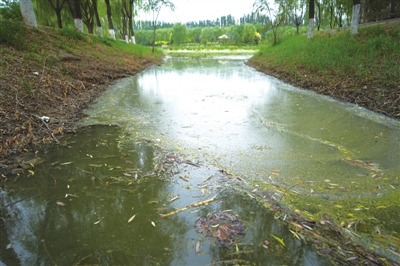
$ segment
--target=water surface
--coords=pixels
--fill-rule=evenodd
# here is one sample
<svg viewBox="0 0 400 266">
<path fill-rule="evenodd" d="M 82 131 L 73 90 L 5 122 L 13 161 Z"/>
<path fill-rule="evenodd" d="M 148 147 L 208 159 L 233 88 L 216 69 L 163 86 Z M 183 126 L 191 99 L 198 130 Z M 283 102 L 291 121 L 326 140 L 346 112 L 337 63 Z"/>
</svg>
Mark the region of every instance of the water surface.
<svg viewBox="0 0 400 266">
<path fill-rule="evenodd" d="M 274 195 L 293 208 L 299 208 L 302 214 L 310 216 L 326 212 L 328 205 L 332 216 L 347 223 L 359 220 L 358 234 L 371 233 L 381 224 L 372 224 L 358 214 L 385 220 L 386 227 L 379 227 L 394 235 L 400 233 L 398 224 L 390 220 L 398 220 L 398 201 L 384 202 L 384 198 L 397 197 L 399 185 L 400 131 L 399 123 L 361 108 L 296 88 L 258 72 L 245 65 L 246 56 L 224 57 L 167 57 L 164 64 L 118 82 L 102 95 L 88 114 L 77 134 L 62 139 L 63 145 L 49 148 L 44 163 L 35 167 L 16 182 L 8 184 L 2 195 L 2 210 L 3 224 L 0 259 L 4 265 L 60 265 L 83 264 L 118 265 L 206 265 L 214 262 L 251 263 L 258 265 L 331 265 L 330 258 L 318 252 L 321 247 L 309 241 L 298 240 L 288 229 L 283 216 L 264 206 L 252 196 L 265 186 L 285 189 L 285 194 L 278 191 Z M 213 239 L 195 232 L 196 219 L 221 211 L 226 211 L 237 216 L 246 226 L 246 234 L 228 246 L 218 246 Z M 161 155 L 175 163 L 167 174 L 161 175 L 154 173 Z M 215 201 L 163 218 L 159 215 L 217 196 Z M 285 246 L 276 241 L 272 235 L 284 239 Z M 262 246 L 266 238 L 271 243 L 267 248 Z M 363 232 L 359 232 L 363 223 L 367 225 Z M 195 164 L 185 163 L 186 158 Z"/>
</svg>

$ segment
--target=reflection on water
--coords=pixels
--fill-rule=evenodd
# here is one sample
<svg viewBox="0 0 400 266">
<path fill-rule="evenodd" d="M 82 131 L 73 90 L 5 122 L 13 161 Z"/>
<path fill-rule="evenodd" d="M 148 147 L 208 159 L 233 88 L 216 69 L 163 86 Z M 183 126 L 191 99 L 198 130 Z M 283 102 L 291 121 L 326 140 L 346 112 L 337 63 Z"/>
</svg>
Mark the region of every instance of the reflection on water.
<svg viewBox="0 0 400 266">
<path fill-rule="evenodd" d="M 82 129 L 76 135 L 64 140 L 67 144 L 49 152 L 49 161 L 34 168 L 35 175 L 25 177 L 15 184 L 10 184 L 2 196 L 4 224 L 1 237 L 2 241 L 0 260 L 6 265 L 74 265 L 78 264 L 121 265 L 203 265 L 216 261 L 246 261 L 258 264 L 268 261 L 273 265 L 289 264 L 318 265 L 329 265 L 328 258 L 318 256 L 313 246 L 294 240 L 285 225 L 276 221 L 272 213 L 247 197 L 241 196 L 229 189 L 222 190 L 227 178 L 215 167 L 198 167 L 186 164 L 181 164 L 174 175 L 167 179 L 145 174 L 153 169 L 154 150 L 145 145 L 132 143 L 128 145 L 121 144 L 121 129 L 107 126 L 95 126 Z M 208 239 L 196 232 L 194 226 L 197 219 L 222 210 L 229 210 L 241 218 L 247 225 L 246 235 L 237 242 L 242 252 L 237 253 L 235 245 L 227 247 L 217 247 Z M 177 208 L 181 208 L 197 201 L 201 201 L 219 194 L 216 202 L 186 211 L 167 218 L 161 218 L 159 214 Z M 287 249 L 275 242 L 268 250 L 260 246 L 264 239 L 271 238 L 270 233 L 284 237 Z M 209 176 L 213 176 L 208 187 L 204 181 Z M 200 250 L 196 251 L 196 243 L 200 241 Z M 197 184 L 203 184 L 203 190 L 198 188 Z M 178 200 L 170 201 L 178 195 Z M 179 178 L 187 175 L 186 180 Z"/>
<path fill-rule="evenodd" d="M 297 240 L 282 222 L 248 195 L 237 192 L 218 169 L 222 167 L 230 172 L 247 177 L 248 184 L 265 182 L 289 186 L 291 190 L 323 198 L 344 198 L 377 196 L 390 193 L 399 187 L 400 130 L 398 123 L 355 107 L 291 87 L 244 66 L 244 57 L 192 58 L 167 58 L 164 65 L 119 82 L 102 95 L 82 125 L 90 125 L 63 140 L 67 144 L 47 150 L 46 162 L 33 168 L 34 175 L 27 173 L 15 183 L 6 183 L 6 189 L 2 192 L 2 220 L 0 260 L 6 265 L 60 265 L 83 264 L 118 265 L 205 265 L 213 262 L 252 263 L 256 265 L 330 265 L 328 258 L 320 255 L 311 243 Z M 247 228 L 245 236 L 229 247 L 216 247 L 212 240 L 197 233 L 194 226 L 197 219 L 222 210 L 229 210 L 243 221 Z M 156 148 L 183 154 L 194 162 L 199 161 L 207 166 L 199 167 L 183 163 L 173 168 L 173 174 L 165 178 L 153 174 L 155 159 L 159 154 Z M 215 197 L 217 201 L 163 218 L 158 215 Z M 275 240 L 270 234 L 283 238 L 285 247 Z M 271 243 L 267 250 L 262 244 L 266 238 Z M 107 124 L 118 124 L 122 127 L 112 127 Z"/>
<path fill-rule="evenodd" d="M 274 172 L 279 174 L 272 177 L 276 183 L 292 184 L 294 179 L 298 180 L 298 190 L 309 191 L 310 181 L 313 185 L 313 191 L 334 194 L 345 190 L 360 195 L 379 186 L 384 194 L 392 190 L 390 186 L 400 171 L 400 130 L 399 123 L 352 105 L 343 103 L 309 92 L 297 89 L 245 66 L 242 58 L 227 61 L 226 58 L 168 58 L 163 66 L 151 69 L 132 78 L 125 80 L 106 92 L 94 109 L 89 112 L 90 116 L 85 124 L 108 122 L 125 123 L 127 131 L 136 132 L 140 135 L 160 139 L 164 147 L 188 154 L 195 157 L 206 158 L 212 163 L 216 159 L 223 166 L 238 174 L 253 175 L 260 178 L 269 177 Z M 340 185 L 327 192 L 325 188 L 327 184 L 326 179 Z M 386 177 L 383 179 L 371 178 L 376 174 Z M 374 167 L 363 167 L 365 162 L 371 163 Z"/>
</svg>

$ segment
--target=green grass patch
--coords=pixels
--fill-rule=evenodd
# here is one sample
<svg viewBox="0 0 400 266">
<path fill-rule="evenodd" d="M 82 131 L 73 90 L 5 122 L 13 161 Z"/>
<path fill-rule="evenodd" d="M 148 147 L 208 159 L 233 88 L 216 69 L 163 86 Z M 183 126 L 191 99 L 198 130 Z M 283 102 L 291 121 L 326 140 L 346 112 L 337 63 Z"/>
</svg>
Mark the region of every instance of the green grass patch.
<svg viewBox="0 0 400 266">
<path fill-rule="evenodd" d="M 15 22 L 8 20 L 1 20 L 0 23 L 0 43 L 3 44 L 7 45 L 12 46 L 17 49 L 24 49 L 25 47 L 25 39 L 24 37 L 26 33 L 26 28 L 19 22 Z"/>
<path fill-rule="evenodd" d="M 379 83 L 383 85 L 388 85 L 396 83 L 400 78 L 400 70 L 399 66 L 400 56 L 400 29 L 394 27 L 388 30 L 382 26 L 377 26 L 363 27 L 359 29 L 359 33 L 355 38 L 351 37 L 348 30 L 338 32 L 324 33 L 316 34 L 312 40 L 308 40 L 306 35 L 294 36 L 289 37 L 276 46 L 269 47 L 265 46 L 260 49 L 260 56 L 270 63 L 276 66 L 283 66 L 289 69 L 295 69 L 300 68 L 304 69 L 308 72 L 318 75 L 352 76 L 360 80 L 365 80 L 373 78 Z"/>
</svg>

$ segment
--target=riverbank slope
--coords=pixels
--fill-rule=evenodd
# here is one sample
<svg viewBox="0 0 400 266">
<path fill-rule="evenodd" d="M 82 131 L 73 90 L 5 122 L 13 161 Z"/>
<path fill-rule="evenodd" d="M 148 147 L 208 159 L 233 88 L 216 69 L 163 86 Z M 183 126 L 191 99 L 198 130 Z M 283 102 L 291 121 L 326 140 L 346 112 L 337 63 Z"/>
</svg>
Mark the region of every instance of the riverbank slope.
<svg viewBox="0 0 400 266">
<path fill-rule="evenodd" d="M 0 174 L 11 172 L 16 173 L 36 162 L 25 160 L 38 154 L 40 145 L 47 142 L 56 142 L 60 135 L 73 131 L 74 123 L 82 117 L 82 111 L 102 92 L 114 81 L 121 78 L 133 75 L 152 65 L 160 64 L 163 54 L 152 54 L 150 48 L 129 44 L 119 41 L 82 34 L 72 30 L 65 29 L 61 30 L 41 27 L 36 29 L 27 28 L 21 24 L 2 20 L 0 24 L 0 54 L 1 58 L 0 85 Z M 37 117 L 48 116 L 50 120 L 48 125 Z"/>
<path fill-rule="evenodd" d="M 349 30 L 330 30 L 317 33 L 312 40 L 308 40 L 306 35 L 295 36 L 285 40 L 275 46 L 261 48 L 259 53 L 249 60 L 247 64 L 262 72 L 275 77 L 295 86 L 329 96 L 335 99 L 356 104 L 373 111 L 384 114 L 391 118 L 400 119 L 400 20 L 396 19 L 369 26 L 359 28 L 359 34 L 354 38 L 350 36 Z"/>
</svg>

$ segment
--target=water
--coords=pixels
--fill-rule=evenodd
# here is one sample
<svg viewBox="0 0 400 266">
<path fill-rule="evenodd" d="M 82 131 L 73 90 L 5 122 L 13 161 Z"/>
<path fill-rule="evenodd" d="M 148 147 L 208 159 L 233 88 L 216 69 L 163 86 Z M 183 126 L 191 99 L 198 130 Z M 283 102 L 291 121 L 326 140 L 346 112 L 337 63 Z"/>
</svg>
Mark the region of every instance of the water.
<svg viewBox="0 0 400 266">
<path fill-rule="evenodd" d="M 103 94 L 88 114 L 77 134 L 62 139 L 63 145 L 49 148 L 44 162 L 16 182 L 8 184 L 2 194 L 2 210 L 3 224 L 0 259 L 6 265 L 60 265 L 83 264 L 118 265 L 205 265 L 213 262 L 252 263 L 259 265 L 331 265 L 330 258 L 319 253 L 321 247 L 309 241 L 298 241 L 283 221 L 283 215 L 268 208 L 251 196 L 265 188 L 282 188 L 287 193 L 282 201 L 294 209 L 299 209 L 304 216 L 316 217 L 330 209 L 334 218 L 349 223 L 359 220 L 359 232 L 365 216 L 383 219 L 386 225 L 364 223 L 366 234 L 377 226 L 391 234 L 400 233 L 400 228 L 393 220 L 398 220 L 399 207 L 394 199 L 398 194 L 400 166 L 400 128 L 397 122 L 357 107 L 297 89 L 258 72 L 244 65 L 245 56 L 221 57 L 206 58 L 167 58 L 162 66 L 149 69 L 133 77 L 120 81 Z M 235 215 L 246 227 L 245 237 L 237 238 L 229 247 L 218 247 L 213 239 L 196 232 L 195 224 L 197 219 L 223 210 Z M 172 163 L 189 159 L 201 167 L 185 162 L 175 165 L 163 175 L 154 174 L 159 158 L 168 155 Z M 163 218 L 159 215 L 216 197 L 215 201 Z M 232 180 L 220 172 L 221 168 L 235 175 Z M 272 235 L 284 239 L 284 247 Z M 262 246 L 266 238 L 270 243 L 267 249 Z M 284 195 L 278 190 L 275 197 Z"/>
</svg>

